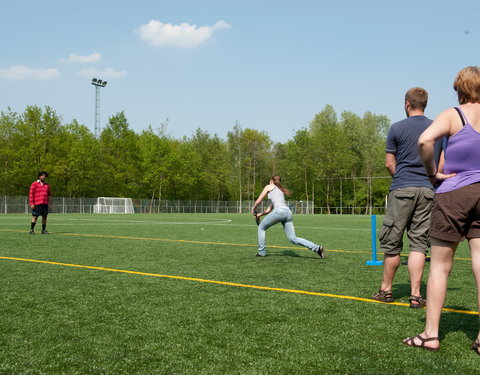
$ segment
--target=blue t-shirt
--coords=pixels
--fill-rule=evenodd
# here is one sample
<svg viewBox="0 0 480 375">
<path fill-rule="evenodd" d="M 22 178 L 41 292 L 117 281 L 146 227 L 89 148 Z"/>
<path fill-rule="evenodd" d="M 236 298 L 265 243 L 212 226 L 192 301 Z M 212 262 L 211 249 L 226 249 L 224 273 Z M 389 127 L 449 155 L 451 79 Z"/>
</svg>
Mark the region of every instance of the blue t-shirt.
<svg viewBox="0 0 480 375">
<path fill-rule="evenodd" d="M 387 137 L 386 148 L 386 152 L 395 155 L 396 163 L 395 172 L 390 189 L 393 190 L 404 187 L 425 187 L 433 189 L 432 185 L 427 176 L 418 151 L 418 141 L 419 137 L 423 132 L 433 121 L 424 116 L 412 116 L 393 124 L 390 128 Z"/>
</svg>

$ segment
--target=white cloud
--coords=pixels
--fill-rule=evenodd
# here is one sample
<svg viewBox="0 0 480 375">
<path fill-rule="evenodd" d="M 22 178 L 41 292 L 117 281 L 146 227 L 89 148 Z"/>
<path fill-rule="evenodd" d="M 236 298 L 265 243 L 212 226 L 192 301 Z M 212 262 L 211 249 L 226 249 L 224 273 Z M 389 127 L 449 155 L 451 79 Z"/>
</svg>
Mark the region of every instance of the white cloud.
<svg viewBox="0 0 480 375">
<path fill-rule="evenodd" d="M 53 68 L 33 68 L 19 65 L 15 65 L 5 69 L 0 69 L 0 78 L 15 80 L 28 79 L 38 79 L 45 80 L 57 78 L 61 76 L 60 70 Z"/>
<path fill-rule="evenodd" d="M 64 63 L 88 63 L 101 61 L 102 57 L 103 56 L 99 53 L 96 52 L 89 55 L 83 56 L 79 55 L 75 53 L 71 53 L 67 58 L 63 58 L 59 60 L 59 62 Z"/>
<path fill-rule="evenodd" d="M 186 48 L 193 48 L 209 39 L 215 30 L 230 28 L 231 26 L 227 23 L 223 21 L 219 21 L 211 26 L 206 26 L 198 27 L 185 22 L 178 25 L 166 24 L 156 20 L 152 20 L 147 24 L 142 25 L 134 31 L 139 34 L 141 38 L 145 40 L 150 44 L 156 46 L 170 46 Z"/>
<path fill-rule="evenodd" d="M 78 72 L 79 75 L 83 76 L 100 78 L 101 79 L 122 78 L 126 76 L 127 75 L 127 71 L 123 70 L 115 70 L 114 68 L 98 69 L 92 68 L 90 69 L 83 69 Z"/>
<path fill-rule="evenodd" d="M 213 30 L 222 29 L 227 29 L 231 28 L 231 25 L 222 20 L 220 20 L 212 26 Z"/>
</svg>

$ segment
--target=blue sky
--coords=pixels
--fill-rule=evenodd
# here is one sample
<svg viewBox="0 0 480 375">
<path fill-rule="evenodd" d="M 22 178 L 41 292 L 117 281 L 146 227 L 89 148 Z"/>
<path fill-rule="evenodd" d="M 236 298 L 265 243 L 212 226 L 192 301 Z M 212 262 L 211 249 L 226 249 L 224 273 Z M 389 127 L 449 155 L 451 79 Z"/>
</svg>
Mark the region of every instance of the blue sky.
<svg viewBox="0 0 480 375">
<path fill-rule="evenodd" d="M 90 81 L 94 77 L 109 81 L 101 91 L 101 125 L 105 124 L 110 116 L 125 110 L 130 127 L 139 133 L 149 125 L 156 129 L 169 118 L 167 132 L 176 138 L 191 136 L 197 127 L 224 138 L 238 120 L 242 126 L 268 132 L 273 141 L 284 142 L 292 138 L 296 131 L 307 126 L 316 114 L 330 103 L 339 114 L 347 109 L 361 116 L 367 111 L 388 116 L 393 122 L 403 118 L 403 96 L 408 87 L 419 86 L 426 88 L 430 96 L 427 115 L 433 118 L 446 108 L 457 103 L 452 83 L 456 73 L 466 65 L 480 65 L 480 3 L 475 0 L 362 1 L 264 0 L 155 0 L 116 1 L 106 0 L 1 0 L 0 111 L 23 112 L 27 105 L 51 106 L 65 123 L 76 119 L 94 131 L 95 90 Z"/>
</svg>

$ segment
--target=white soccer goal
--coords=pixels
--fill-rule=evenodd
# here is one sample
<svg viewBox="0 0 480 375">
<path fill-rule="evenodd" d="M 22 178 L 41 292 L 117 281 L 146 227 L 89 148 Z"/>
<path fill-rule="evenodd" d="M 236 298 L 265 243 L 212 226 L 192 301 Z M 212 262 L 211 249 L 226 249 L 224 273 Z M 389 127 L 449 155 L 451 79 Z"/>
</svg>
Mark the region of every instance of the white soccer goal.
<svg viewBox="0 0 480 375">
<path fill-rule="evenodd" d="M 102 197 L 98 197 L 97 202 L 94 206 L 94 213 L 103 213 L 110 214 L 129 213 L 134 214 L 134 209 L 133 204 L 131 198 L 124 198 Z"/>
</svg>

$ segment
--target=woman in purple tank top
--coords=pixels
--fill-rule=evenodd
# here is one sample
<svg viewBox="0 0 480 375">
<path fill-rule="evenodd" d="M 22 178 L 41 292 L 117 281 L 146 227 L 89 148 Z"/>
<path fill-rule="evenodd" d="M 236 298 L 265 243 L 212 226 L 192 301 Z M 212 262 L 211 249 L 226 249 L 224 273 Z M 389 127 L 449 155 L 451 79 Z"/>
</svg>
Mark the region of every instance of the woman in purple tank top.
<svg viewBox="0 0 480 375">
<path fill-rule="evenodd" d="M 425 330 L 417 336 L 408 338 L 403 341 L 406 345 L 419 347 L 432 351 L 438 351 L 440 347 L 439 334 L 440 318 L 446 295 L 448 277 L 453 265 L 453 259 L 459 242 L 467 238 L 471 254 L 473 272 L 476 280 L 478 301 L 480 311 L 480 67 L 469 66 L 459 72 L 454 82 L 454 90 L 458 93 L 459 106 L 442 112 L 419 138 L 419 150 L 428 176 L 433 185 L 442 182 L 436 191 L 431 220 L 430 236 L 431 240 L 431 261 L 427 289 L 428 298 Z M 433 143 L 444 136 L 448 137 L 448 145 L 444 153 L 445 164 L 442 173 L 436 170 L 433 158 Z M 480 332 L 470 348 L 480 355 Z"/>
</svg>

